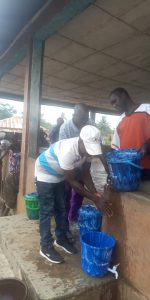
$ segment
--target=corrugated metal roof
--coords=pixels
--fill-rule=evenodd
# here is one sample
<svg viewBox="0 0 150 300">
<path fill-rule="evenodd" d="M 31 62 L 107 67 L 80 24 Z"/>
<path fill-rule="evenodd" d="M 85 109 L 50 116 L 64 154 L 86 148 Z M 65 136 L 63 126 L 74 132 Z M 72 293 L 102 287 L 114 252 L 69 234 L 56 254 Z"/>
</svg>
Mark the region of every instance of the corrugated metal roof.
<svg viewBox="0 0 150 300">
<path fill-rule="evenodd" d="M 0 121 L 0 130 L 17 132 L 22 132 L 23 118 L 18 116 L 13 116 L 15 117 L 8 118 L 1 120 Z"/>
<path fill-rule="evenodd" d="M 19 116 L 12 116 L 14 117 L 3 119 L 4 120 L 0 120 L 0 131 L 11 132 L 9 131 L 16 132 L 22 132 L 23 122 L 23 118 Z M 49 131 L 44 127 L 40 126 L 44 131 Z"/>
</svg>

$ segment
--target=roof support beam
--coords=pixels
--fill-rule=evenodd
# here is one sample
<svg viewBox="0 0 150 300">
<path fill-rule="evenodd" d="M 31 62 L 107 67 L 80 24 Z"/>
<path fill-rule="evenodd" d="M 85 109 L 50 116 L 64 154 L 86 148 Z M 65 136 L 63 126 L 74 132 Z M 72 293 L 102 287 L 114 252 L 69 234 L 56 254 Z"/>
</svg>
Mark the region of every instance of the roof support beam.
<svg viewBox="0 0 150 300">
<path fill-rule="evenodd" d="M 26 47 L 24 46 L 23 48 L 19 49 L 15 55 L 11 57 L 10 58 L 2 67 L 0 62 L 0 67 L 1 65 L 0 69 L 0 79 L 6 74 L 10 71 L 9 70 L 13 68 L 23 60 L 26 54 Z"/>
<path fill-rule="evenodd" d="M 28 63 L 26 71 L 25 85 L 24 92 L 24 108 L 23 125 L 22 140 L 21 157 L 20 180 L 19 186 L 18 205 L 18 211 L 22 211 L 22 198 L 25 193 L 29 190 L 28 184 L 32 181 L 28 179 L 28 176 L 30 176 L 30 172 L 28 170 L 28 165 L 31 161 L 37 157 L 38 151 L 38 141 L 40 113 L 41 92 L 42 80 L 43 54 L 44 47 L 42 41 L 34 40 L 31 44 L 28 53 Z M 33 181 L 34 175 L 33 175 L 32 182 Z"/>
<path fill-rule="evenodd" d="M 61 101 L 53 99 L 42 98 L 40 104 L 42 105 L 53 106 L 69 108 L 74 108 L 74 107 L 77 102 L 72 103 L 61 100 L 63 101 Z M 13 93 L 0 92 L 0 98 L 1 98 L 9 100 L 22 101 L 23 103 L 24 99 L 22 95 L 11 94 Z M 101 108 L 97 107 L 89 106 L 89 110 L 96 113 L 99 113 L 113 115 L 118 115 L 117 111 L 109 109 Z"/>
<path fill-rule="evenodd" d="M 34 37 L 41 40 L 45 40 L 62 28 L 67 22 L 80 13 L 90 5 L 96 1 L 94 0 L 49 0 L 37 13 L 22 30 L 4 54 L 0 58 L 0 78 L 10 70 L 14 66 L 19 63 L 19 57 L 17 60 L 16 57 L 20 55 L 18 53 L 22 47 L 27 47 L 29 43 Z M 13 58 L 13 64 L 11 63 Z"/>
<path fill-rule="evenodd" d="M 31 73 L 30 78 L 31 76 L 30 89 L 30 93 L 27 105 L 29 108 L 29 133 L 28 146 L 29 144 L 28 153 L 29 157 L 34 158 L 36 158 L 38 149 L 37 150 L 38 138 L 40 114 L 41 93 L 42 85 L 43 60 L 44 43 L 38 40 L 34 40 L 32 44 L 32 48 L 31 67 Z M 26 90 L 26 86 L 24 89 Z"/>
</svg>

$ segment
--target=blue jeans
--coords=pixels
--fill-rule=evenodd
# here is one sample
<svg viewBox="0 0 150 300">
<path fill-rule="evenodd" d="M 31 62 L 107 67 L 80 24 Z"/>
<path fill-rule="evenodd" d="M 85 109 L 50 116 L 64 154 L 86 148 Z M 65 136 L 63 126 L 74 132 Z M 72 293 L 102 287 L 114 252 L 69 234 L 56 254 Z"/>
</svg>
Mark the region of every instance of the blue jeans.
<svg viewBox="0 0 150 300">
<path fill-rule="evenodd" d="M 37 191 L 39 199 L 39 204 L 40 210 L 39 217 L 40 225 L 41 247 L 45 247 L 48 248 L 52 247 L 53 243 L 53 238 L 51 232 L 51 219 L 53 215 L 56 223 L 56 227 L 55 232 L 56 238 L 60 238 L 64 236 L 65 236 L 67 229 L 66 207 L 65 186 L 64 182 L 56 183 L 49 183 L 37 181 L 36 185 L 37 187 Z"/>
</svg>

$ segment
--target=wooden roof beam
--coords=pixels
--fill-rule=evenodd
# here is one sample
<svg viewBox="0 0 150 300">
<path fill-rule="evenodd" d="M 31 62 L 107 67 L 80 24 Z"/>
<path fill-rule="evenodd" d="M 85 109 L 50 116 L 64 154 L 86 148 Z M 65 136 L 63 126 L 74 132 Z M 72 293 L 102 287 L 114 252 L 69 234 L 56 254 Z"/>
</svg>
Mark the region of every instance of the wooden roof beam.
<svg viewBox="0 0 150 300">
<path fill-rule="evenodd" d="M 85 9 L 90 5 L 96 1 L 94 0 L 49 0 L 34 16 L 19 33 L 9 47 L 4 53 L 4 54 L 0 56 L 0 78 L 5 74 L 13 67 L 18 63 L 18 60 L 13 58 L 16 56 L 21 56 L 17 54 L 22 52 L 24 48 L 28 45 L 31 39 L 36 38 L 44 41 L 45 40 L 62 28 L 64 24 L 65 24 L 75 16 L 81 12 Z"/>
<path fill-rule="evenodd" d="M 69 108 L 74 108 L 74 107 L 76 103 L 70 103 L 66 101 L 62 100 L 63 101 L 56 100 L 54 99 L 42 98 L 41 103 L 41 105 L 55 106 Z M 18 101 L 23 102 L 24 100 L 24 99 L 23 95 L 20 95 L 12 93 L 0 92 L 0 98 L 10 100 Z M 98 113 L 100 113 L 112 115 L 118 115 L 117 111 L 113 110 L 106 109 L 102 108 L 89 106 L 89 110 Z"/>
</svg>

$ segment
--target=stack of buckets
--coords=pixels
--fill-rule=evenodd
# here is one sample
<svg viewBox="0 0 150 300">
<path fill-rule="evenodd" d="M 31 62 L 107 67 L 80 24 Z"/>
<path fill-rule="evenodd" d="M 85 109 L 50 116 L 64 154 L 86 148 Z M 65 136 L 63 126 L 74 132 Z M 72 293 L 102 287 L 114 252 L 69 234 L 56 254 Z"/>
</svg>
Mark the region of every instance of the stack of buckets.
<svg viewBox="0 0 150 300">
<path fill-rule="evenodd" d="M 107 234 L 102 232 L 100 232 L 101 228 L 102 220 L 102 214 L 92 205 L 85 205 L 80 208 L 79 213 L 78 220 L 80 232 L 81 246 L 81 262 L 83 271 L 91 276 L 98 277 L 102 277 L 107 274 L 109 268 L 112 260 L 112 255 L 115 244 L 115 239 Z"/>
<path fill-rule="evenodd" d="M 26 194 L 24 197 L 25 204 L 27 215 L 30 220 L 35 220 L 39 219 L 39 206 L 38 197 L 37 193 L 29 193 L 31 194 Z"/>
</svg>

